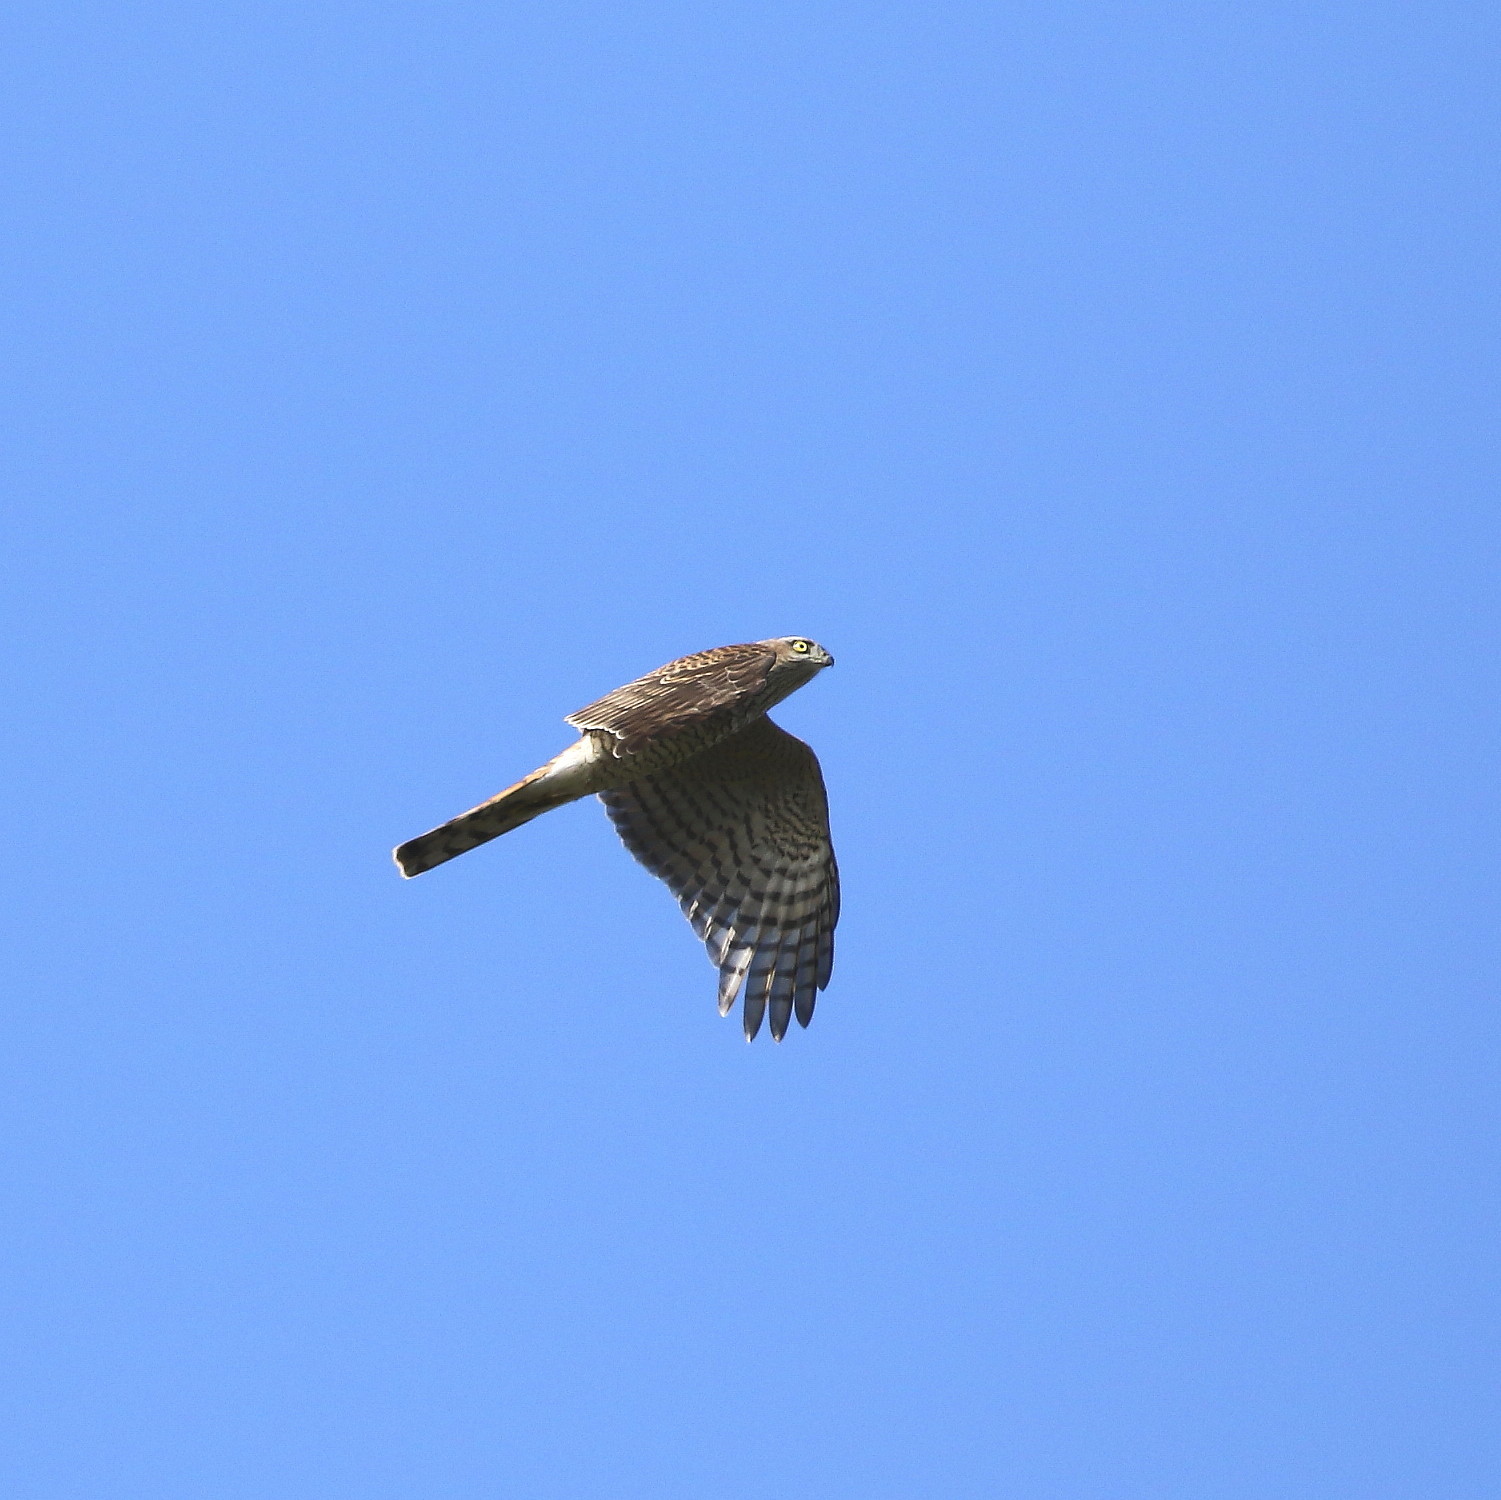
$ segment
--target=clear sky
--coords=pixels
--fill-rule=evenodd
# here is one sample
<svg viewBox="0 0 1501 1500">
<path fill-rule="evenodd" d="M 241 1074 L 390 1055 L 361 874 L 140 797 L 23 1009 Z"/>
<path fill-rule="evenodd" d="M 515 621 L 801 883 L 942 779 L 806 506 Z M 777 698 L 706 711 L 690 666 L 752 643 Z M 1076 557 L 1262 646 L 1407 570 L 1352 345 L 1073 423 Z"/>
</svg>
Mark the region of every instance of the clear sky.
<svg viewBox="0 0 1501 1500">
<path fill-rule="evenodd" d="M 616 1500 L 1268 1500 L 1467 1500 L 1501 1493 L 1497 1415 L 1498 212 L 1501 15 L 1486 4 L 755 3 L 57 4 L 15 7 L 3 23 L 3 760 L 5 990 L 0 1101 L 0 1491 L 19 1500 Z M 680 653 L 782 633 L 814 636 L 839 662 L 776 714 L 822 757 L 845 886 L 838 964 L 811 1029 L 749 1047 L 713 1007 L 714 974 L 667 892 L 629 859 L 593 801 L 572 806 L 410 884 L 388 850 L 528 771 L 571 739 L 563 714 Z"/>
</svg>

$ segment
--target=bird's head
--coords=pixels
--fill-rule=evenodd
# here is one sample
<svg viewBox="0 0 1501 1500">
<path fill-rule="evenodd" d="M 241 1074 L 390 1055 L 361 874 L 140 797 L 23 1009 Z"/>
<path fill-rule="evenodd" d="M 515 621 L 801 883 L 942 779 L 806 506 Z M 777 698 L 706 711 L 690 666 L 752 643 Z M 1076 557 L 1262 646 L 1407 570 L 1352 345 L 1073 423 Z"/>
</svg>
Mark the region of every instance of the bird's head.
<svg viewBox="0 0 1501 1500">
<path fill-rule="evenodd" d="M 772 638 L 758 643 L 773 650 L 775 659 L 769 675 L 771 681 L 778 689 L 779 699 L 807 682 L 822 669 L 832 665 L 834 660 L 826 649 L 809 639 L 800 637 Z"/>
<path fill-rule="evenodd" d="M 820 645 L 806 638 L 796 637 L 770 639 L 762 643 L 775 651 L 778 665 L 792 665 L 815 671 L 834 664 L 834 659 L 827 650 Z"/>
</svg>

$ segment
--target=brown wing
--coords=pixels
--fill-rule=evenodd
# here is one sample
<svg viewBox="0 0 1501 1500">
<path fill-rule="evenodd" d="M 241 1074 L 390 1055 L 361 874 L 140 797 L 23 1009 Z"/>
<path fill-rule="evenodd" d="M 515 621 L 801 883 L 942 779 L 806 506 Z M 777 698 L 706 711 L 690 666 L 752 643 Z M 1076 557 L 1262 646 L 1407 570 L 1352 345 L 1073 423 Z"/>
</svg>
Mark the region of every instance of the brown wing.
<svg viewBox="0 0 1501 1500">
<path fill-rule="evenodd" d="M 817 759 L 808 746 L 763 717 L 713 747 L 667 771 L 600 793 L 613 823 L 632 854 L 670 886 L 720 972 L 719 1007 L 726 1014 L 744 987 L 743 1026 L 748 1040 L 756 1036 L 769 1003 L 773 1038 L 781 1040 L 794 1010 L 801 1025 L 809 1024 L 817 994 L 830 980 L 839 900 L 838 874 L 830 839 L 825 789 Z"/>
<path fill-rule="evenodd" d="M 631 753 L 649 740 L 673 734 L 745 705 L 763 692 L 776 654 L 761 643 L 724 646 L 682 658 L 614 691 L 570 715 L 564 721 L 581 731 L 602 730 L 617 737 L 616 754 Z"/>
</svg>

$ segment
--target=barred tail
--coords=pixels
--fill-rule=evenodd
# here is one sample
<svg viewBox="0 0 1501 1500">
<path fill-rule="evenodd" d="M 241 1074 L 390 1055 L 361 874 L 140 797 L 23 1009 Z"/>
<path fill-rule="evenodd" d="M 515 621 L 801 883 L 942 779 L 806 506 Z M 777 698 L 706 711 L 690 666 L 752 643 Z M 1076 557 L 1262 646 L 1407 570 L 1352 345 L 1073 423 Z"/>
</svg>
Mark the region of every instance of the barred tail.
<svg viewBox="0 0 1501 1500">
<path fill-rule="evenodd" d="M 416 876 L 510 831 L 545 812 L 577 799 L 581 792 L 544 788 L 537 784 L 549 776 L 550 767 L 544 767 L 480 805 L 397 847 L 393 856 L 404 878 Z"/>
</svg>

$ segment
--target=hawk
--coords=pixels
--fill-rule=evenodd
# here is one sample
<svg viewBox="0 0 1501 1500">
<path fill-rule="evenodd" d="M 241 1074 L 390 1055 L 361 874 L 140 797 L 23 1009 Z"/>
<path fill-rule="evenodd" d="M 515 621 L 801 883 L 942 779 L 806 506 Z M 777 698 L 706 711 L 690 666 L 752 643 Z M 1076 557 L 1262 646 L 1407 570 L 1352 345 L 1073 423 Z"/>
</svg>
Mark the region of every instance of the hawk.
<svg viewBox="0 0 1501 1500">
<path fill-rule="evenodd" d="M 628 851 L 670 887 L 720 973 L 718 1001 L 723 1016 L 743 994 L 742 1019 L 746 1041 L 754 1040 L 769 1006 L 771 1036 L 780 1043 L 794 1014 L 805 1028 L 831 975 L 840 891 L 821 772 L 814 751 L 767 718 L 768 710 L 834 662 L 826 649 L 805 638 L 778 638 L 703 651 L 678 659 L 565 717 L 582 737 L 535 772 L 475 808 L 398 847 L 393 855 L 404 877 L 414 877 L 564 804 L 597 792 Z"/>
</svg>

